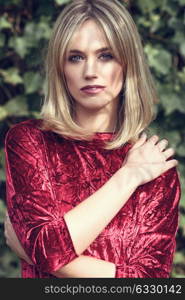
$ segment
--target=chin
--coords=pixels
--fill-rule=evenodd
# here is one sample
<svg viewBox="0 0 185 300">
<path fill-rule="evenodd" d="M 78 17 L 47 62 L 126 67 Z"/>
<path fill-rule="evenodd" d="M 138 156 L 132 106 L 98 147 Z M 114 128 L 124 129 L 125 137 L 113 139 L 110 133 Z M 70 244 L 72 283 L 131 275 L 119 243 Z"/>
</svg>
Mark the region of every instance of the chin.
<svg viewBox="0 0 185 300">
<path fill-rule="evenodd" d="M 95 111 L 93 112 L 99 111 L 105 109 L 106 109 L 106 105 L 87 105 L 89 106 L 85 106 L 84 109 L 85 109 L 92 112 Z"/>
<path fill-rule="evenodd" d="M 108 100 L 103 102 L 100 100 L 94 99 L 88 100 L 90 99 L 86 99 L 86 100 L 82 102 L 84 103 L 79 103 L 78 101 L 77 106 L 79 106 L 84 109 L 91 110 L 100 110 L 105 108 L 113 102 L 112 100 L 108 101 Z"/>
</svg>

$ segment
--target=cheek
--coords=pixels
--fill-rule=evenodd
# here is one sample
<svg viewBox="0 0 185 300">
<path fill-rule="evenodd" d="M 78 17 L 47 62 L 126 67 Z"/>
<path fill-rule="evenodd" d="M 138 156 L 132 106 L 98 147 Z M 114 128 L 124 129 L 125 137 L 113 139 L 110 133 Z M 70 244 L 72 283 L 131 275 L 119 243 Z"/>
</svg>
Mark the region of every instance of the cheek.
<svg viewBox="0 0 185 300">
<path fill-rule="evenodd" d="M 64 73 L 68 87 L 73 87 L 75 84 L 77 80 L 75 79 L 77 78 L 75 69 L 73 68 L 67 67 L 65 68 L 64 69 Z"/>
<path fill-rule="evenodd" d="M 115 88 L 118 87 L 118 88 L 122 87 L 123 81 L 123 69 L 119 67 L 116 67 L 112 68 L 112 69 L 110 73 L 110 80 L 111 86 Z"/>
</svg>

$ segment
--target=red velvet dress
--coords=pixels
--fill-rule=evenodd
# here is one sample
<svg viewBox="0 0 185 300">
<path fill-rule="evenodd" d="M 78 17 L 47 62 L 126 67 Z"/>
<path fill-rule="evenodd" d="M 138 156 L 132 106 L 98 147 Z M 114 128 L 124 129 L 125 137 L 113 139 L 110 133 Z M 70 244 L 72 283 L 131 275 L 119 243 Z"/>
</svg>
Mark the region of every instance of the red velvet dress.
<svg viewBox="0 0 185 300">
<path fill-rule="evenodd" d="M 77 205 L 96 191 L 121 167 L 126 154 L 130 147 L 128 143 L 118 149 L 106 150 L 101 147 L 104 140 L 110 139 L 113 133 L 96 133 L 92 141 L 86 141 L 68 140 L 51 131 L 43 132 L 37 126 L 42 121 L 32 119 L 15 125 L 8 132 L 5 139 L 7 203 L 9 215 L 18 237 L 26 252 L 33 262 L 33 266 L 21 260 L 22 278 L 40 278 L 55 277 L 49 273 L 68 263 L 77 257 L 73 245 L 67 225 L 63 217 L 65 213 Z M 112 262 L 116 264 L 116 278 L 138 278 L 155 277 L 168 278 L 170 273 L 175 249 L 175 237 L 178 225 L 178 206 L 180 195 L 180 188 L 178 176 L 175 167 L 154 180 L 138 188 L 123 207 L 101 233 L 82 254 Z"/>
</svg>

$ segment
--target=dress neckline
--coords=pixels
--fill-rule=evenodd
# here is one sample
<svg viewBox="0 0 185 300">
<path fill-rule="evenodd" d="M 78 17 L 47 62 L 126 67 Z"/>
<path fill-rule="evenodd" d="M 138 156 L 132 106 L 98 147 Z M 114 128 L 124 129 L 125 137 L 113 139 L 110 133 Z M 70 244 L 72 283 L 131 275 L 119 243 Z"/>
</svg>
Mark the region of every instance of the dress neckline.
<svg viewBox="0 0 185 300">
<path fill-rule="evenodd" d="M 114 132 L 106 131 L 108 132 L 95 132 L 95 134 L 114 134 Z"/>
<path fill-rule="evenodd" d="M 95 132 L 93 138 L 93 140 L 97 140 L 102 141 L 100 140 L 106 141 L 104 140 L 109 140 L 115 136 L 117 134 L 114 132 Z"/>
</svg>

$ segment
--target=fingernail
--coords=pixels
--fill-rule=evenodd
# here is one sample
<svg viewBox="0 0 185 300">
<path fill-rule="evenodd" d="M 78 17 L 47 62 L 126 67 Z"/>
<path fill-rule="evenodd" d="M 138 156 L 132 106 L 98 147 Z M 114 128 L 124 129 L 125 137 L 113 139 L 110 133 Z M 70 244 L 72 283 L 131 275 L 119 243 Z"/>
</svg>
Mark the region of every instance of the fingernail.
<svg viewBox="0 0 185 300">
<path fill-rule="evenodd" d="M 140 137 L 141 138 L 146 138 L 146 136 L 147 136 L 145 132 L 143 132 Z"/>
</svg>

